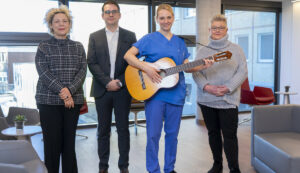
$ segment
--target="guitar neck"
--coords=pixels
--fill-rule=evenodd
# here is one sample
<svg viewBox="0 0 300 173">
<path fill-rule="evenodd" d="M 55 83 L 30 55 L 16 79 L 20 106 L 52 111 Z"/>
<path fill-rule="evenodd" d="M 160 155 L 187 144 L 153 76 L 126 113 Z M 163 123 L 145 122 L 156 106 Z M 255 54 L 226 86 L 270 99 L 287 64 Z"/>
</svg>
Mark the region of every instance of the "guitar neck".
<svg viewBox="0 0 300 173">
<path fill-rule="evenodd" d="M 187 70 L 200 65 L 204 64 L 204 60 L 203 59 L 199 59 L 201 60 L 198 60 L 191 62 L 183 64 L 169 68 L 163 70 L 167 71 L 166 72 L 166 76 L 173 75 L 171 74 L 179 73 L 179 72 Z M 206 59 L 212 60 L 215 58 L 212 56 L 205 58 Z"/>
</svg>

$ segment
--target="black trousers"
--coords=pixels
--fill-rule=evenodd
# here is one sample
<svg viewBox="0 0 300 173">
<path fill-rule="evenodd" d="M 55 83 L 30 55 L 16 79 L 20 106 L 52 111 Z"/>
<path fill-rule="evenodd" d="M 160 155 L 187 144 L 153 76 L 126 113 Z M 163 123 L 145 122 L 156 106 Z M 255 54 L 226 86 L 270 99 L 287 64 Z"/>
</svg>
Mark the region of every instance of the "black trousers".
<svg viewBox="0 0 300 173">
<path fill-rule="evenodd" d="M 99 169 L 108 169 L 109 165 L 108 164 L 109 160 L 110 148 L 110 138 L 112 118 L 112 110 L 114 110 L 117 131 L 118 135 L 118 141 L 119 155 L 118 167 L 123 170 L 129 166 L 129 152 L 130 148 L 129 125 L 129 114 L 131 101 L 131 97 L 125 87 L 121 90 L 113 92 L 106 92 L 103 96 L 95 98 L 97 112 L 98 114 L 98 153 L 100 161 L 99 165 Z"/>
<path fill-rule="evenodd" d="M 62 158 L 62 173 L 78 173 L 77 164 L 75 150 L 75 141 L 76 129 L 78 121 L 79 115 L 80 105 L 75 105 L 75 107 L 70 109 L 64 107 L 64 105 L 48 105 L 38 104 L 38 109 L 39 109 L 41 125 L 43 133 L 44 148 L 44 152 L 45 164 L 47 168 L 49 173 L 59 173 L 59 169 L 60 157 Z"/>
<path fill-rule="evenodd" d="M 238 141 L 237 137 L 238 117 L 238 108 L 226 109 L 221 109 L 213 108 L 202 105 L 200 105 L 203 115 L 206 126 L 208 130 L 209 142 L 210 147 L 213 155 L 214 162 L 222 165 L 222 140 L 221 131 L 223 136 L 224 142 L 224 150 L 228 163 L 229 169 L 233 172 L 239 172 L 238 153 Z"/>
</svg>

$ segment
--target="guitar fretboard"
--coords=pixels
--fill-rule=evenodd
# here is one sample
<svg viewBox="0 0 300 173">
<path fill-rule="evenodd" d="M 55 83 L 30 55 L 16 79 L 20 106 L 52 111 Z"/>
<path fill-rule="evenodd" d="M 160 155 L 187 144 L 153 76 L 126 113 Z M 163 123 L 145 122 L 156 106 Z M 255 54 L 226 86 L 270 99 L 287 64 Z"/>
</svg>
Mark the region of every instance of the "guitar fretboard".
<svg viewBox="0 0 300 173">
<path fill-rule="evenodd" d="M 183 64 L 169 68 L 163 70 L 166 72 L 166 76 L 167 76 L 184 71 L 188 69 L 190 69 L 197 66 L 204 64 L 204 60 L 203 59 L 199 59 L 201 60 L 198 60 L 191 62 Z M 212 60 L 215 58 L 212 56 L 205 58 L 206 59 Z"/>
</svg>

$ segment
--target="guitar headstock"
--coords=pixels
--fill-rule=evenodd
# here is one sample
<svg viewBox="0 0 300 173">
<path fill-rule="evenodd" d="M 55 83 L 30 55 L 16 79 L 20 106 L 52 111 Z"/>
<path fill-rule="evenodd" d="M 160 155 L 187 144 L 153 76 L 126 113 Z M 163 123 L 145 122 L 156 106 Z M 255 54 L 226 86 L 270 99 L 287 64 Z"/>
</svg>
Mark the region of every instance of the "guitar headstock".
<svg viewBox="0 0 300 173">
<path fill-rule="evenodd" d="M 217 62 L 226 60 L 231 59 L 232 53 L 229 51 L 223 51 L 225 52 L 220 52 L 213 55 L 214 61 Z"/>
</svg>

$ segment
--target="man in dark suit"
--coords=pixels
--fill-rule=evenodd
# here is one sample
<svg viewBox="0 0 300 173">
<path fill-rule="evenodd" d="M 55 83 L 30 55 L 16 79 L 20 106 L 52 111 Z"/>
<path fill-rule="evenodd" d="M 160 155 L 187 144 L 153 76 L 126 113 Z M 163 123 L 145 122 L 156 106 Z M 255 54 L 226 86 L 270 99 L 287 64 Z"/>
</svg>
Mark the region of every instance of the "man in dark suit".
<svg viewBox="0 0 300 173">
<path fill-rule="evenodd" d="M 102 17 L 107 27 L 95 32 L 90 35 L 88 50 L 88 56 L 87 58 L 89 70 L 93 75 L 93 81 L 91 91 L 91 96 L 95 97 L 96 108 L 98 115 L 98 153 L 100 161 L 99 166 L 99 173 L 107 173 L 110 148 L 110 138 L 112 115 L 112 110 L 114 110 L 116 124 L 118 136 L 119 158 L 118 165 L 121 173 L 128 173 L 130 140 L 129 139 L 129 124 L 128 119 L 131 101 L 131 97 L 126 89 L 124 73 L 128 64 L 123 58 L 128 49 L 136 42 L 136 37 L 134 33 L 119 27 L 118 23 L 121 16 L 119 5 L 114 1 L 109 0 L 104 3 L 102 7 Z"/>
</svg>

